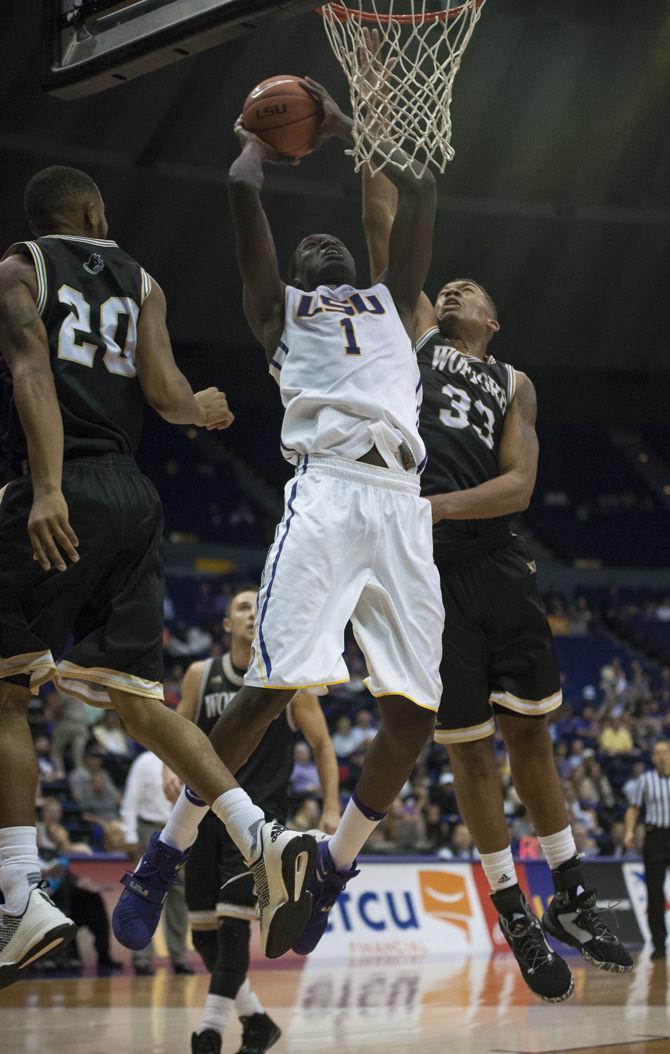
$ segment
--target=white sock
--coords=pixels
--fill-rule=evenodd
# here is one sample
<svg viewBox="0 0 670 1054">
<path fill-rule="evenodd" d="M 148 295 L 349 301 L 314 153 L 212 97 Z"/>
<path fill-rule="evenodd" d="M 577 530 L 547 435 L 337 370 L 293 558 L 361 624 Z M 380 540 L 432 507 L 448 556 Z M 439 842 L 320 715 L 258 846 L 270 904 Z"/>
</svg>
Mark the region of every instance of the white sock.
<svg viewBox="0 0 670 1054">
<path fill-rule="evenodd" d="M 504 850 L 487 854 L 481 854 L 480 858 L 483 869 L 493 893 L 503 889 L 509 888 L 518 883 L 511 847 L 507 846 Z"/>
<path fill-rule="evenodd" d="M 173 807 L 167 822 L 160 836 L 160 840 L 169 846 L 183 852 L 192 846 L 196 839 L 199 825 L 209 809 L 207 804 L 195 804 L 201 801 L 184 785 L 179 796 Z"/>
<path fill-rule="evenodd" d="M 223 1034 L 227 1025 L 230 1014 L 235 1005 L 235 1001 L 231 999 L 209 993 L 207 997 L 200 1025 L 196 1031 L 197 1035 L 208 1029 L 214 1030 L 220 1034 Z"/>
<path fill-rule="evenodd" d="M 554 870 L 577 855 L 576 845 L 571 827 L 568 826 L 554 835 L 539 837 L 539 841 L 544 855 L 551 870 Z"/>
<path fill-rule="evenodd" d="M 386 813 L 381 813 L 367 807 L 359 800 L 354 792 L 346 808 L 335 833 L 330 839 L 328 845 L 333 862 L 338 870 L 349 869 L 371 834 L 384 817 Z"/>
<path fill-rule="evenodd" d="M 4 896 L 3 910 L 12 915 L 21 915 L 25 909 L 30 892 L 41 880 L 41 874 L 36 843 L 36 826 L 18 826 L 0 830 L 0 888 Z"/>
<path fill-rule="evenodd" d="M 242 854 L 247 863 L 255 862 L 260 852 L 260 828 L 266 821 L 264 812 L 252 802 L 247 793 L 239 786 L 220 795 L 212 804 L 212 811 L 225 825 L 228 833 Z"/>
<path fill-rule="evenodd" d="M 249 1016 L 256 1014 L 261 1014 L 265 1012 L 264 1008 L 253 989 L 252 991 L 250 980 L 247 978 L 239 990 L 235 1000 L 235 1009 L 238 1017 Z"/>
</svg>

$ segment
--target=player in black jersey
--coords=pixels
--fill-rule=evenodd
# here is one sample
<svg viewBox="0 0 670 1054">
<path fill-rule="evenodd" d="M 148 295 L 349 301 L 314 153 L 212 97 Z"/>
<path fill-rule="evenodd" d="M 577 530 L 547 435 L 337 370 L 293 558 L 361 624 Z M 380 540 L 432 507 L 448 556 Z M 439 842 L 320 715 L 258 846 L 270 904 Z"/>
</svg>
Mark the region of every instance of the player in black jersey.
<svg viewBox="0 0 670 1054">
<path fill-rule="evenodd" d="M 185 869 L 186 897 L 191 919 L 193 943 L 211 974 L 209 993 L 200 1027 L 192 1036 L 192 1054 L 219 1054 L 228 1019 L 234 1009 L 242 1021 L 243 1033 L 240 1054 L 261 1054 L 279 1039 L 280 1029 L 265 1012 L 247 977 L 249 966 L 250 921 L 256 917 L 257 900 L 250 875 L 242 857 L 220 823 L 210 812 L 200 824 L 198 836 Z M 288 815 L 290 778 L 293 767 L 296 730 L 300 731 L 311 745 L 323 793 L 322 829 L 332 835 L 339 821 L 339 777 L 337 760 L 317 695 L 302 691 L 270 725 L 253 754 L 237 774 L 238 782 L 269 817 L 285 823 Z M 240 688 L 250 660 L 258 589 L 245 586 L 231 597 L 223 626 L 230 636 L 230 650 L 222 657 L 193 663 L 185 673 L 178 712 L 198 725 L 207 736 Z"/>
<path fill-rule="evenodd" d="M 494 302 L 478 282 L 462 279 L 444 284 L 434 306 L 423 293 L 415 317 L 415 340 L 424 393 L 419 427 L 428 452 L 421 490 L 433 503 L 435 561 L 440 573 L 445 614 L 441 673 L 444 691 L 434 738 L 449 748 L 460 811 L 478 848 L 504 934 L 532 991 L 548 1001 L 560 1001 L 572 994 L 573 982 L 567 963 L 552 951 L 517 882 L 493 746 L 496 721 L 507 748 L 516 789 L 531 817 L 554 878 L 556 895 L 542 922 L 545 931 L 579 950 L 594 965 L 616 973 L 632 969 L 632 958 L 595 912 L 596 891 L 587 889 L 568 818 L 545 715 L 561 705 L 560 680 L 553 640 L 535 581 L 536 566 L 520 537 L 510 528 L 510 517 L 528 507 L 535 484 L 538 456 L 535 389 L 527 376 L 489 354 L 489 342 L 500 327 Z M 373 278 L 385 269 L 396 198 L 392 183 L 382 174 L 372 178 L 368 170 L 363 177 L 363 213 Z"/>
<path fill-rule="evenodd" d="M 109 237 L 104 205 L 97 186 L 84 172 L 58 166 L 36 174 L 26 188 L 26 211 L 35 239 L 13 244 L 0 264 L 0 356 L 12 382 L 12 403 L 4 429 L 10 457 L 21 476 L 3 488 L 0 509 L 0 883 L 5 901 L 0 917 L 0 988 L 14 981 L 23 966 L 74 935 L 74 927 L 39 889 L 34 806 L 38 772 L 26 715 L 30 695 L 49 679 L 91 704 L 115 707 L 128 734 L 158 754 L 197 789 L 222 819 L 235 818 L 235 837 L 248 859 L 269 870 L 271 904 L 264 904 L 266 941 L 268 927 L 281 926 L 292 891 L 281 878 L 282 856 L 306 862 L 313 853 L 314 840 L 284 835 L 270 843 L 270 826 L 237 785 L 201 731 L 162 706 L 163 516 L 158 494 L 134 462 L 146 401 L 168 421 L 219 429 L 233 422 L 224 394 L 212 387 L 195 395 L 174 362 L 165 321 L 165 299 L 159 286 Z M 147 919 L 137 918 L 132 901 L 143 902 L 149 914 L 159 914 L 167 874 L 185 861 L 181 849 L 157 841 L 145 854 L 150 873 L 142 887 L 130 875 L 124 911 L 131 943 L 143 940 Z"/>
</svg>

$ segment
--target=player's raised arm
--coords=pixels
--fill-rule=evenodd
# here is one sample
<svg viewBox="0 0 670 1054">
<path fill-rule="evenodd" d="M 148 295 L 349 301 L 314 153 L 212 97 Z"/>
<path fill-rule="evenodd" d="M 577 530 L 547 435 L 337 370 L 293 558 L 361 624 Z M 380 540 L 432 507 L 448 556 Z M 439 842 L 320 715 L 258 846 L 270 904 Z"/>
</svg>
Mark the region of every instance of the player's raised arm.
<svg viewBox="0 0 670 1054">
<path fill-rule="evenodd" d="M 381 280 L 388 286 L 402 320 L 411 338 L 414 339 L 414 317 L 431 261 L 436 201 L 435 177 L 428 171 L 420 174 L 418 166 L 413 164 L 406 166 L 407 156 L 391 142 L 380 142 L 376 148 L 374 161 L 387 160 L 386 172 L 397 193 L 397 208 L 389 236 L 388 265 Z M 310 78 L 306 78 L 305 85 L 320 102 L 324 112 L 324 121 L 317 145 L 333 135 L 352 143 L 352 120 L 344 115 L 325 89 Z"/>
<path fill-rule="evenodd" d="M 247 320 L 254 334 L 263 346 L 270 362 L 281 337 L 284 325 L 284 284 L 280 276 L 275 243 L 260 197 L 264 181 L 263 165 L 268 162 L 281 160 L 271 147 L 243 128 L 239 120 L 235 129 L 242 145 L 242 151 L 231 167 L 228 177 L 229 200 L 233 219 L 237 259 L 244 286 L 244 309 Z"/>
<path fill-rule="evenodd" d="M 213 387 L 194 393 L 189 383 L 175 363 L 166 322 L 166 301 L 162 290 L 156 281 L 152 279 L 151 291 L 143 304 L 138 323 L 138 340 L 136 352 L 136 362 L 139 382 L 146 400 L 161 417 L 172 424 L 191 424 L 211 430 L 226 429 L 235 418 L 228 407 L 225 394 Z"/>
<path fill-rule="evenodd" d="M 433 507 L 433 522 L 448 519 L 485 519 L 508 515 L 525 510 L 530 502 L 536 481 L 539 447 L 535 426 L 537 413 L 537 403 L 534 385 L 524 373 L 517 373 L 517 386 L 504 421 L 499 450 L 499 476 L 473 488 L 433 496 L 429 498 Z"/>
<path fill-rule="evenodd" d="M 33 503 L 28 523 L 28 530 L 35 555 L 44 571 L 53 566 L 63 572 L 66 568 L 64 556 L 74 563 L 79 559 L 76 550 L 78 540 L 70 525 L 67 505 L 61 489 L 64 440 L 62 418 L 51 367 L 47 334 L 35 302 L 36 284 L 33 265 L 16 254 L 0 264 L 0 350 L 11 373 L 15 406 L 26 438 L 30 471 L 33 488 Z"/>
</svg>

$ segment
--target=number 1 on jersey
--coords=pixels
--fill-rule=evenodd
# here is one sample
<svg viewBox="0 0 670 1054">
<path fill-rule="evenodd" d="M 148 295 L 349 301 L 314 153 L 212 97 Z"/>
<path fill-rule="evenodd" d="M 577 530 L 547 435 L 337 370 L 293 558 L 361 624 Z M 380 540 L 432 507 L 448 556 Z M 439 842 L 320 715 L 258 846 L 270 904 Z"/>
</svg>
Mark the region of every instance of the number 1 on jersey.
<svg viewBox="0 0 670 1054">
<path fill-rule="evenodd" d="M 356 342 L 356 336 L 353 323 L 350 317 L 345 317 L 340 323 L 344 330 L 346 339 L 345 348 L 347 354 L 360 355 L 361 353 L 361 349 Z"/>
</svg>

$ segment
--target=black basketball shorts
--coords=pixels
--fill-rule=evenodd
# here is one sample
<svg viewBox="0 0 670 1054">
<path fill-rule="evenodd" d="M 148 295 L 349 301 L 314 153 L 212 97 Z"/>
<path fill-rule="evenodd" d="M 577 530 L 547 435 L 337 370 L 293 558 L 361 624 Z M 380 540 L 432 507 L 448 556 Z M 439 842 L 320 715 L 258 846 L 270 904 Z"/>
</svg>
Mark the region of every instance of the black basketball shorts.
<svg viewBox="0 0 670 1054">
<path fill-rule="evenodd" d="M 440 575 L 445 615 L 441 671 L 443 694 L 437 720 L 435 738 L 441 744 L 468 742 L 488 737 L 495 732 L 494 714 L 497 710 L 532 717 L 542 716 L 558 708 L 562 701 L 559 671 L 552 633 L 543 610 L 535 578 L 535 566 L 522 539 L 512 534 L 511 540 L 496 548 L 460 561 L 450 558 L 438 541 L 435 545 L 435 559 Z"/>
<path fill-rule="evenodd" d="M 162 544 L 163 516 L 158 493 L 129 455 L 105 454 L 95 457 L 71 459 L 64 462 L 62 488 L 68 506 L 70 522 L 79 540 L 79 562 L 68 566 L 66 572 L 43 571 L 34 558 L 26 526 L 32 503 L 32 483 L 28 477 L 9 483 L 0 496 L 0 678 L 27 684 L 35 694 L 40 685 L 53 679 L 64 692 L 96 705 L 109 705 L 107 686 L 149 698 L 162 699 L 163 652 L 162 643 L 164 572 Z"/>
<path fill-rule="evenodd" d="M 242 856 L 221 822 L 213 813 L 208 812 L 200 825 L 197 838 L 186 864 L 184 875 L 186 901 L 191 923 L 194 927 L 211 924 L 221 917 L 233 917 L 250 920 L 256 919 L 256 896 L 253 890 L 253 879 Z"/>
</svg>

